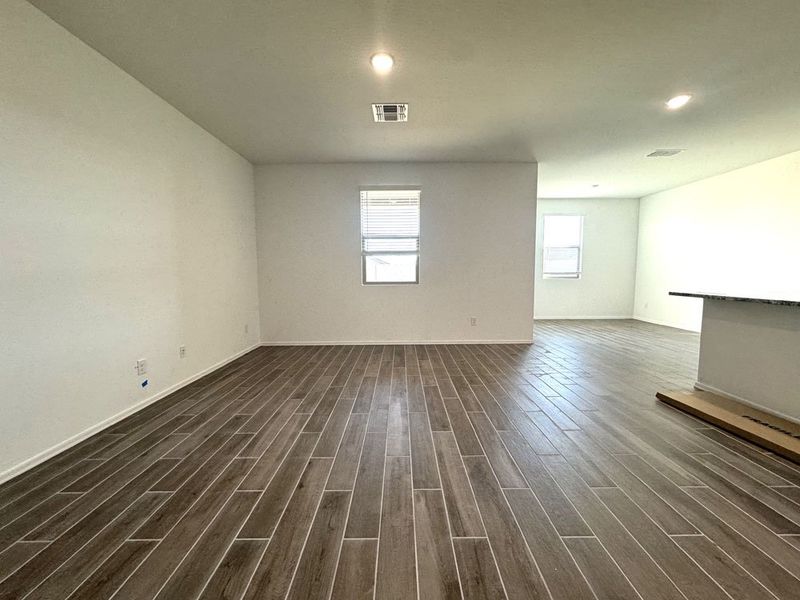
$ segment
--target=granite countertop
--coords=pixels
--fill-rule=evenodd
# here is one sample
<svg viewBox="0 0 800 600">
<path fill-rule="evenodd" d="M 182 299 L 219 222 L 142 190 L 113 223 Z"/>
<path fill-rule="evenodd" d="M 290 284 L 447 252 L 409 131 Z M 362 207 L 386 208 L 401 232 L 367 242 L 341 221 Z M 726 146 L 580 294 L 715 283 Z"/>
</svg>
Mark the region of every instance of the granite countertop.
<svg viewBox="0 0 800 600">
<path fill-rule="evenodd" d="M 789 306 L 796 306 L 800 307 L 800 300 L 787 300 L 775 299 L 757 298 L 730 296 L 726 295 L 701 293 L 679 292 L 669 292 L 669 295 L 674 296 L 697 298 L 716 300 L 744 302 Z"/>
</svg>

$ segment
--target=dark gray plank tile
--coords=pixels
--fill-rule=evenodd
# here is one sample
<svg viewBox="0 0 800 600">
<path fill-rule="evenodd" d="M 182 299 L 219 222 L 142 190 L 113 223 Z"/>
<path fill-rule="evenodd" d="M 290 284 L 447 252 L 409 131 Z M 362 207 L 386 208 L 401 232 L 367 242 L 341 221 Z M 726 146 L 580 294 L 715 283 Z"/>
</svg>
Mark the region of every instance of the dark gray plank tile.
<svg viewBox="0 0 800 600">
<path fill-rule="evenodd" d="M 526 412 L 519 410 L 515 410 L 508 413 L 515 427 L 520 433 L 525 441 L 533 450 L 538 455 L 558 454 L 558 452 L 539 428 L 535 425 Z"/>
<path fill-rule="evenodd" d="M 240 456 L 246 458 L 263 458 L 267 459 L 273 455 L 267 451 L 280 436 L 282 442 L 287 432 L 286 426 L 290 424 L 292 430 L 298 426 L 302 429 L 310 416 L 306 414 L 294 414 L 301 400 L 290 398 L 277 410 L 266 424 L 255 434 L 245 448 L 241 451 Z"/>
<path fill-rule="evenodd" d="M 65 507 L 79 499 L 82 495 L 76 494 L 54 494 L 26 513 L 0 528 L 0 553 L 11 545 L 20 540 L 27 534 L 48 520 L 54 515 L 61 512 Z"/>
<path fill-rule="evenodd" d="M 583 449 L 572 441 L 548 416 L 542 413 L 538 413 L 530 416 L 540 430 L 541 429 L 559 452 L 580 475 L 589 486 L 596 487 L 610 487 L 616 484 L 591 460 L 591 450 Z"/>
<path fill-rule="evenodd" d="M 592 531 L 578 512 L 570 502 L 545 468 L 540 459 L 516 432 L 502 432 L 501 436 L 524 476 L 530 487 L 541 504 L 559 534 L 563 536 L 580 536 L 593 535 Z"/>
<path fill-rule="evenodd" d="M 321 497 L 332 463 L 332 459 L 310 459 L 308 463 L 264 554 L 255 571 L 243 598 L 247 600 L 282 599 L 286 596 L 305 541 Z"/>
<path fill-rule="evenodd" d="M 447 548 L 453 547 L 464 597 L 505 597 L 497 567 L 511 582 L 510 593 L 528 597 L 518 572 L 543 576 L 550 594 L 560 598 L 578 566 L 598 597 L 632 597 L 631 580 L 646 599 L 670 596 L 673 581 L 691 597 L 714 596 L 713 589 L 693 588 L 708 575 L 732 597 L 793 599 L 800 584 L 800 535 L 784 534 L 798 519 L 800 468 L 652 401 L 655 390 L 691 386 L 696 365 L 697 335 L 635 322 L 547 322 L 537 322 L 534 344 L 346 347 L 339 346 L 259 348 L 0 487 L 0 578 L 0 597 L 105 597 L 136 579 L 144 593 L 196 597 L 241 599 L 253 574 L 256 596 L 308 595 L 306 586 L 332 587 L 332 598 L 372 598 L 376 590 L 399 590 L 401 579 L 419 581 L 422 597 L 454 595 Z M 277 527 L 269 550 L 266 539 L 232 539 L 239 519 L 201 509 L 213 490 L 232 485 L 219 501 L 227 506 L 236 488 L 223 473 L 233 459 L 262 491 L 273 478 L 311 417 L 322 438 L 315 452 L 337 458 L 326 484 L 323 472 L 309 491 L 282 477 L 292 497 L 279 493 L 274 501 Z M 480 455 L 489 447 L 483 463 L 488 481 L 510 464 L 518 468 L 525 486 L 498 492 L 503 501 L 487 505 L 486 531 L 461 455 Z M 410 462 L 414 477 L 401 501 L 415 502 L 416 527 L 381 530 L 381 519 L 388 523 L 386 495 L 399 481 L 384 477 L 386 460 Z M 148 519 L 156 540 L 121 541 L 115 526 L 153 488 L 173 493 Z M 348 524 L 361 535 L 338 542 L 343 523 L 316 511 L 325 486 L 354 496 Z M 389 563 L 384 556 L 376 583 L 378 535 L 415 541 Z M 558 463 L 559 450 L 566 456 L 567 475 L 554 478 L 541 461 Z M 156 455 L 174 441 L 182 464 L 163 477 L 175 464 Z M 431 430 L 437 469 L 426 469 L 431 448 L 414 432 Z M 411 491 L 439 471 L 441 491 Z M 484 503 L 500 489 L 496 483 L 477 490 Z M 51 542 L 15 542 L 37 531 Z M 570 551 L 559 550 L 557 531 Z"/>
<path fill-rule="evenodd" d="M 298 437 L 296 442 L 260 497 L 248 519 L 243 526 L 239 538 L 270 538 L 287 503 L 294 492 L 296 486 L 302 475 L 316 443 L 319 437 L 318 433 L 308 433 L 302 432 Z"/>
<path fill-rule="evenodd" d="M 600 542 L 595 537 L 577 537 L 564 539 L 565 544 L 598 598 L 607 598 L 617 600 L 642 600 Z"/>
<path fill-rule="evenodd" d="M 451 529 L 452 537 L 474 537 L 485 536 L 485 532 L 470 483 L 468 478 L 454 437 L 452 432 L 434 432 L 433 436 L 435 449 L 441 477 L 441 481 Z"/>
<path fill-rule="evenodd" d="M 768 471 L 788 484 L 800 485 L 800 465 L 793 465 L 768 453 L 757 447 L 722 431 L 715 429 L 703 429 L 699 433 Z"/>
<path fill-rule="evenodd" d="M 227 502 L 245 474 L 252 467 L 253 459 L 234 459 L 215 483 L 209 487 L 174 526 L 141 565 L 121 587 L 114 597 L 116 600 L 150 598 L 155 596 L 173 572 L 181 563 L 196 542 L 199 536 Z"/>
<path fill-rule="evenodd" d="M 708 488 L 687 488 L 686 491 L 689 495 L 735 530 L 775 562 L 800 579 L 800 553 L 786 544 L 784 537 L 773 535 L 768 528 L 749 515 L 741 511 L 721 496 Z"/>
<path fill-rule="evenodd" d="M 414 515 L 416 538 L 418 580 L 419 580 L 419 597 L 433 600 L 440 599 L 461 599 L 461 593 L 444 501 L 441 490 L 414 490 Z"/>
<path fill-rule="evenodd" d="M 427 414 L 421 412 L 409 413 L 410 427 L 410 448 L 413 470 L 413 483 L 415 489 L 431 489 L 440 487 L 438 468 Z"/>
<path fill-rule="evenodd" d="M 451 427 L 447 412 L 440 394 L 438 387 L 434 385 L 426 385 L 423 388 L 427 412 L 428 412 L 432 430 L 435 431 L 450 431 Z"/>
<path fill-rule="evenodd" d="M 540 572 L 544 579 L 553 600 L 567 600 L 592 599 L 593 595 L 583 576 L 577 567 L 545 512 L 531 491 L 518 489 L 516 490 L 505 490 L 505 494 Z"/>
<path fill-rule="evenodd" d="M 771 600 L 775 597 L 770 593 L 719 547 L 704 536 L 678 536 L 672 539 L 735 600 Z"/>
<path fill-rule="evenodd" d="M 208 437 L 205 442 L 183 459 L 163 478 L 153 487 L 153 491 L 175 491 L 199 469 L 205 467 L 212 457 L 219 461 L 219 449 L 224 448 L 234 447 L 238 450 L 250 440 L 250 436 L 234 433 L 240 421 L 234 416 L 227 425 Z M 209 468 L 215 463 L 209 463 Z"/>
<path fill-rule="evenodd" d="M 470 421 L 459 399 L 455 397 L 444 397 L 443 402 L 446 408 L 449 418 L 450 423 L 461 453 L 464 456 L 483 455 L 483 449 L 474 431 Z"/>
<path fill-rule="evenodd" d="M 355 402 L 352 409 L 352 413 L 369 413 L 371 408 L 374 393 L 377 381 L 377 377 L 373 376 L 365 376 L 358 390 Z"/>
<path fill-rule="evenodd" d="M 485 453 L 502 488 L 511 488 L 526 487 L 527 483 L 522 476 L 496 430 L 495 430 L 487 416 L 483 413 L 469 413 L 469 417 L 476 431 Z"/>
<path fill-rule="evenodd" d="M 73 526 L 60 535 L 58 539 L 52 543 L 0 583 L 0 597 L 4 600 L 16 600 L 26 595 L 63 564 L 88 542 L 104 529 L 141 495 L 172 466 L 173 461 L 163 460 L 156 462 L 105 502 L 95 508 Z"/>
<path fill-rule="evenodd" d="M 507 598 L 497 570 L 494 557 L 487 539 L 483 538 L 460 538 L 453 541 L 464 600 L 499 600 Z"/>
<path fill-rule="evenodd" d="M 69 595 L 101 564 L 112 556 L 119 547 L 144 519 L 165 500 L 165 493 L 148 492 L 142 495 L 126 510 L 76 553 L 26 597 L 41 600 L 59 600 Z"/>
<path fill-rule="evenodd" d="M 267 540 L 234 540 L 221 562 L 216 568 L 198 600 L 232 600 L 241 598 L 260 559 L 267 544 Z"/>
<path fill-rule="evenodd" d="M 732 466 L 718 457 L 710 455 L 697 455 L 696 459 L 710 469 L 722 476 L 748 494 L 782 516 L 794 523 L 794 528 L 790 525 L 785 528 L 790 530 L 777 531 L 770 525 L 775 533 L 785 533 L 800 534 L 800 506 L 779 493 L 754 479 L 739 469 Z"/>
<path fill-rule="evenodd" d="M 424 394 L 422 380 L 420 376 L 409 373 L 407 377 L 408 409 L 411 412 L 427 412 L 427 407 Z"/>
<path fill-rule="evenodd" d="M 411 469 L 410 460 L 406 457 L 387 457 L 386 462 L 386 476 L 384 480 L 383 501 L 381 516 L 377 572 L 375 596 L 376 600 L 393 599 L 401 599 L 416 596 L 417 591 Z"/>
<path fill-rule="evenodd" d="M 669 535 L 685 535 L 698 533 L 696 528 L 692 525 L 670 505 L 662 499 L 645 484 L 629 471 L 615 458 L 594 442 L 583 431 L 570 431 L 565 434 L 578 445 L 591 452 L 594 463 L 652 519 Z"/>
<path fill-rule="evenodd" d="M 377 538 L 379 534 L 382 491 L 383 487 L 386 440 L 385 434 L 366 433 L 365 439 L 357 474 L 345 537 L 352 538 Z"/>
<path fill-rule="evenodd" d="M 287 596 L 287 600 L 305 600 L 309 598 L 327 598 L 331 591 L 332 587 L 350 501 L 351 492 L 337 491 L 328 491 L 323 494 L 297 568 L 292 585 Z"/>
<path fill-rule="evenodd" d="M 135 459 L 147 456 L 152 457 L 154 460 L 161 457 L 169 450 L 185 438 L 177 435 L 169 438 L 172 433 L 186 421 L 187 417 L 179 415 L 170 420 L 149 434 L 100 464 L 94 469 L 62 490 L 66 492 L 86 492 L 103 482 L 107 487 L 109 478 L 116 475 L 119 479 L 117 472 Z M 168 438 L 172 442 L 165 447 Z"/>
<path fill-rule="evenodd" d="M 607 508 L 603 505 L 586 484 L 570 466 L 563 457 L 548 456 L 541 458 L 550 472 L 569 499 L 575 506 L 599 540 L 606 548 L 639 593 L 646 598 L 679 600 L 684 597 L 659 567 L 648 555 Z"/>
<path fill-rule="evenodd" d="M 234 436 L 227 442 L 193 475 L 136 531 L 132 537 L 138 539 L 161 539 L 178 521 L 199 497 L 212 485 L 227 486 L 227 477 L 237 478 L 242 468 L 252 466 L 254 461 L 246 458 L 232 464 L 231 462 L 248 438 L 244 435 L 238 438 Z"/>
<path fill-rule="evenodd" d="M 234 492 L 210 524 L 202 533 L 195 544 L 169 578 L 156 596 L 157 600 L 169 600 L 175 598 L 194 598 L 198 596 L 210 579 L 219 563 L 229 547 L 237 532 L 257 500 L 258 492 Z"/>
<path fill-rule="evenodd" d="M 32 468 L 12 479 L 0 485 L 0 509 L 11 502 L 50 482 L 52 479 L 113 442 L 117 441 L 124 436 L 120 434 L 110 434 L 102 432 Z"/>
<path fill-rule="evenodd" d="M 548 593 L 535 564 L 527 549 L 525 540 L 517 526 L 513 514 L 485 457 L 465 457 L 464 460 L 486 530 L 508 598 L 532 599 L 547 598 Z"/>
<path fill-rule="evenodd" d="M 488 390 L 484 384 L 470 386 L 480 406 L 483 411 L 491 421 L 493 426 L 499 431 L 509 430 L 514 428 L 512 422 Z"/>
<path fill-rule="evenodd" d="M 326 485 L 326 490 L 351 490 L 354 486 L 367 425 L 367 415 L 352 413 L 334 461 L 330 476 Z"/>
<path fill-rule="evenodd" d="M 593 490 L 596 494 L 637 541 L 648 553 L 688 599 L 700 600 L 714 598 L 724 599 L 726 595 L 712 579 L 682 552 L 672 539 L 668 536 L 650 519 L 619 489 L 606 488 Z"/>
<path fill-rule="evenodd" d="M 2 552 L 0 552 L 0 582 L 37 554 L 47 546 L 49 542 L 23 542 L 25 541 L 12 544 Z"/>
<path fill-rule="evenodd" d="M 321 458 L 326 457 L 331 458 L 335 457 L 345 429 L 348 423 L 353 402 L 352 399 L 340 397 L 323 429 L 318 443 L 313 453 L 314 457 Z"/>
<path fill-rule="evenodd" d="M 741 565 L 747 565 L 748 572 L 779 598 L 792 598 L 798 582 L 796 575 L 800 574 L 800 566 L 797 562 L 797 556 L 785 551 L 786 545 L 780 538 L 725 501 L 722 497 L 705 488 L 687 488 L 681 489 L 637 456 L 632 455 L 619 458 L 625 460 L 627 467 L 678 510 L 706 536 Z M 708 502 L 708 509 L 686 493 L 699 491 L 704 493 L 704 500 Z M 795 572 L 795 577 L 764 553 L 769 553 Z"/>
<path fill-rule="evenodd" d="M 110 598 L 131 573 L 136 569 L 156 545 L 156 541 L 126 541 L 106 560 L 69 596 L 66 600 L 78 600 Z"/>
<path fill-rule="evenodd" d="M 372 600 L 374 596 L 375 573 L 378 539 L 345 539 L 342 544 L 331 600 Z"/>
<path fill-rule="evenodd" d="M 251 491 L 264 490 L 287 455 L 296 442 L 307 419 L 307 415 L 301 414 L 295 414 L 290 416 L 284 426 L 273 438 L 271 443 L 257 459 L 253 467 L 240 485 L 240 489 L 244 491 Z M 251 454 L 248 450 L 252 444 L 248 444 L 239 454 L 240 457 Z"/>
</svg>

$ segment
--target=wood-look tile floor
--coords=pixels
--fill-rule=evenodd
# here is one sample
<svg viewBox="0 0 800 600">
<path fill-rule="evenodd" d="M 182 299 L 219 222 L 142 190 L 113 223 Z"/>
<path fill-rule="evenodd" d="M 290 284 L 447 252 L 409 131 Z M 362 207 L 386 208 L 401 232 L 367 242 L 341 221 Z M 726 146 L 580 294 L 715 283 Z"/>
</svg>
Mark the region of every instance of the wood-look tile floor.
<svg viewBox="0 0 800 600">
<path fill-rule="evenodd" d="M 536 322 L 534 345 L 286 347 L 264 346 L 0 487 L 0 600 L 40 599 L 391 598 L 715 599 L 800 598 L 800 468 L 654 401 L 655 390 L 692 385 L 699 338 L 694 334 L 631 321 Z"/>
</svg>

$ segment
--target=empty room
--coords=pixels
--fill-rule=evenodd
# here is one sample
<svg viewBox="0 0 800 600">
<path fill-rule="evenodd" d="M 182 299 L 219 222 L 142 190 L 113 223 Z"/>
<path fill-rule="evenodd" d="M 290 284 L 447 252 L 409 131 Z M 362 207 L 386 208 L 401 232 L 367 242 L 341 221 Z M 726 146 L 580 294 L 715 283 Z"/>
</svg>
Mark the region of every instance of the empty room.
<svg viewBox="0 0 800 600">
<path fill-rule="evenodd" d="M 800 595 L 800 6 L 797 0 L 441 0 L 0 0 L 0 600 L 473 600 L 796 600 Z"/>
</svg>

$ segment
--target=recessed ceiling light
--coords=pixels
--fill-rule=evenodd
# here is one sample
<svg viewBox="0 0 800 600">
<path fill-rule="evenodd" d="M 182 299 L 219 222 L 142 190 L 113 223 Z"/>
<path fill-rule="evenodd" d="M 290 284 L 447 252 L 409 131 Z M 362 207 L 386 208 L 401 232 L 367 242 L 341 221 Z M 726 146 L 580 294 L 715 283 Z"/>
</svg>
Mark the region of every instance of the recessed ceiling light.
<svg viewBox="0 0 800 600">
<path fill-rule="evenodd" d="M 692 98 L 692 94 L 684 94 L 673 97 L 666 102 L 666 105 L 669 110 L 676 110 L 681 108 L 685 106 Z"/>
<path fill-rule="evenodd" d="M 385 74 L 391 71 L 394 63 L 394 60 L 392 56 L 386 53 L 377 53 L 372 56 L 370 60 L 372 66 L 375 71 L 380 74 Z"/>
</svg>

